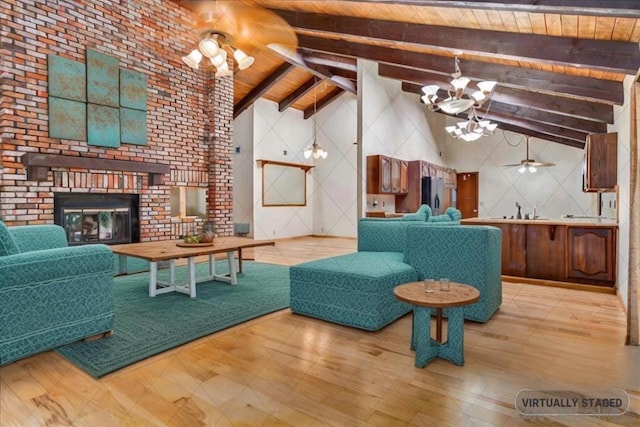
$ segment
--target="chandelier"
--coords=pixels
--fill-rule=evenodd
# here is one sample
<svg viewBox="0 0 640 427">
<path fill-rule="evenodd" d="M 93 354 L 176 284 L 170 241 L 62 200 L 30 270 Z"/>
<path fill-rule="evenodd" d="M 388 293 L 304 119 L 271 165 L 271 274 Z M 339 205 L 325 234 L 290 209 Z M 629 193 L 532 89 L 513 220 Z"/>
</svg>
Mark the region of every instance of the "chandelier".
<svg viewBox="0 0 640 427">
<path fill-rule="evenodd" d="M 211 65 L 215 67 L 216 71 L 215 76 L 218 77 L 230 76 L 234 74 L 228 67 L 226 46 L 233 51 L 233 56 L 240 70 L 244 70 L 252 65 L 254 61 L 253 57 L 248 55 L 241 50 L 232 46 L 233 38 L 220 32 L 214 31 L 205 34 L 199 43 L 197 48 L 191 51 L 189 55 L 182 57 L 182 61 L 190 67 L 194 69 L 198 69 L 203 57 L 208 58 Z"/>
<path fill-rule="evenodd" d="M 437 85 L 428 85 L 421 88 L 424 94 L 421 98 L 431 111 L 436 111 L 441 110 L 445 113 L 455 115 L 466 111 L 470 109 L 474 110 L 481 107 L 490 97 L 494 88 L 497 83 L 494 81 L 482 81 L 477 84 L 478 89 L 469 95 L 464 92 L 470 82 L 469 78 L 463 77 L 459 65 L 460 59 L 456 55 L 455 60 L 455 71 L 451 75 L 453 79 L 447 91 L 449 97 L 442 99 L 438 97 L 438 90 L 441 88 Z"/>
<path fill-rule="evenodd" d="M 497 123 L 493 123 L 489 120 L 480 120 L 476 115 L 474 110 L 467 121 L 459 122 L 455 125 L 445 127 L 446 132 L 452 137 L 456 139 L 460 139 L 466 142 L 472 142 L 484 136 L 492 135 L 497 127 Z"/>
<path fill-rule="evenodd" d="M 329 153 L 317 143 L 317 133 L 316 110 L 316 104 L 317 98 L 316 93 L 317 87 L 314 91 L 313 116 L 313 143 L 308 147 L 304 150 L 303 154 L 306 160 L 312 157 L 315 159 L 326 159 Z M 314 84 L 315 82 L 315 75 L 314 77 Z"/>
</svg>

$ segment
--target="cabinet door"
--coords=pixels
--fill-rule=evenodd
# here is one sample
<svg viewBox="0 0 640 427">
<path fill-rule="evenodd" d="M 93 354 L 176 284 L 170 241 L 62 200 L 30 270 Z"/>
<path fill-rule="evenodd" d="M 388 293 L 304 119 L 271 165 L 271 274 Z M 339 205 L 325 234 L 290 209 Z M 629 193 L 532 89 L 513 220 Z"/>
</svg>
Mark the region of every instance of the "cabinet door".
<svg viewBox="0 0 640 427">
<path fill-rule="evenodd" d="M 381 155 L 372 155 L 366 157 L 367 171 L 366 169 L 367 178 L 366 185 L 368 194 L 374 194 L 391 193 L 391 160 L 389 157 Z"/>
<path fill-rule="evenodd" d="M 503 249 L 502 254 L 502 274 L 521 277 L 526 277 L 526 262 L 527 258 L 526 253 L 526 225 L 516 224 L 502 224 L 500 227 L 502 230 Z"/>
<path fill-rule="evenodd" d="M 549 225 L 527 224 L 527 248 L 526 252 L 527 272 L 526 277 L 561 281 L 565 280 L 566 272 L 566 266 L 565 262 L 566 254 L 566 227 L 559 225 Z"/>
<path fill-rule="evenodd" d="M 594 134 L 588 135 L 585 146 L 585 163 L 583 167 L 583 190 L 586 192 L 609 191 L 614 191 L 617 184 L 617 133 L 610 133 L 606 134 Z"/>
<path fill-rule="evenodd" d="M 395 194 L 400 193 L 400 185 L 401 187 L 400 178 L 400 160 L 391 158 L 393 159 L 390 159 L 391 163 L 391 192 Z"/>
<path fill-rule="evenodd" d="M 385 156 L 380 156 L 380 193 L 392 193 L 391 170 L 391 159 Z"/>
<path fill-rule="evenodd" d="M 616 267 L 615 262 L 615 248 L 616 232 L 615 228 L 568 227 L 567 236 L 568 251 L 567 256 L 567 277 L 571 279 L 579 279 L 584 282 L 596 284 L 611 285 L 615 282 Z"/>
<path fill-rule="evenodd" d="M 408 193 L 408 162 L 406 161 L 401 161 L 399 162 L 400 166 L 400 185 L 399 192 L 400 194 L 404 194 Z"/>
</svg>

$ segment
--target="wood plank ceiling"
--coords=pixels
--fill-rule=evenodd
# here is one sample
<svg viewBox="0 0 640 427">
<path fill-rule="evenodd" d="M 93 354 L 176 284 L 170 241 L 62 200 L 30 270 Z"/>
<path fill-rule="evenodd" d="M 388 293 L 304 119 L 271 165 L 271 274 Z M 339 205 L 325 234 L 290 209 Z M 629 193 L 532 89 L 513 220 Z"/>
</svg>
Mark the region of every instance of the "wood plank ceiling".
<svg viewBox="0 0 640 427">
<path fill-rule="evenodd" d="M 608 123 L 614 123 L 613 106 L 624 103 L 623 82 L 626 75 L 636 75 L 640 66 L 640 1 L 574 0 L 489 0 L 485 1 L 411 0 L 398 1 L 370 0 L 293 1 L 285 0 L 253 0 L 249 2 L 272 11 L 284 19 L 296 32 L 298 44 L 295 60 L 266 48 L 260 50 L 252 67 L 235 73 L 235 115 L 239 114 L 261 96 L 278 103 L 281 110 L 292 108 L 303 110 L 307 118 L 346 91 L 356 93 L 357 57 L 377 62 L 379 75 L 401 81 L 403 90 L 416 95 L 416 103 L 420 102 L 421 86 L 435 83 L 446 93 L 454 66 L 454 57 L 458 55 L 463 75 L 475 81 L 494 80 L 498 82 L 485 117 L 497 123 L 500 128 L 582 149 L 588 133 L 606 132 Z"/>
</svg>

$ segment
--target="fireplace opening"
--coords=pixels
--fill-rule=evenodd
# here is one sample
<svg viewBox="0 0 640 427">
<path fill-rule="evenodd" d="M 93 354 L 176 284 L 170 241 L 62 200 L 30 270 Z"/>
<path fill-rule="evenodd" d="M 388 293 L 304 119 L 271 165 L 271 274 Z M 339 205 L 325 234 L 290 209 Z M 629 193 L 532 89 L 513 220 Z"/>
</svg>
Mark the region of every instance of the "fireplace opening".
<svg viewBox="0 0 640 427">
<path fill-rule="evenodd" d="M 116 244 L 138 242 L 140 238 L 139 217 L 139 196 L 130 194 L 61 193 L 54 193 L 54 222 L 65 229 L 69 246 L 95 243 Z"/>
</svg>

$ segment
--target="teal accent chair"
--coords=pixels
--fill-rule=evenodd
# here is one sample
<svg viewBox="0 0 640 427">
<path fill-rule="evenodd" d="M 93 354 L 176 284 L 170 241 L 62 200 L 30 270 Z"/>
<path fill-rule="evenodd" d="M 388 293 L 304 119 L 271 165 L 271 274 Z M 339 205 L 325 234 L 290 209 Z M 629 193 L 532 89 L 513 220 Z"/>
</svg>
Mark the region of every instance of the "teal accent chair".
<svg viewBox="0 0 640 427">
<path fill-rule="evenodd" d="M 97 244 L 69 247 L 62 227 L 55 225 L 37 225 L 8 227 L 0 220 L 0 365 L 5 365 L 19 359 L 82 339 L 112 331 L 114 323 L 113 286 L 113 253 L 107 245 Z"/>
<path fill-rule="evenodd" d="M 500 229 L 492 226 L 443 226 L 435 225 L 413 225 L 407 230 L 405 256 L 404 261 L 414 267 L 420 273 L 420 279 L 431 278 L 448 278 L 453 281 L 474 286 L 480 293 L 479 302 L 464 307 L 464 319 L 482 322 L 488 321 L 502 303 L 501 255 L 502 235 Z M 446 309 L 442 312 L 446 315 Z"/>
</svg>

